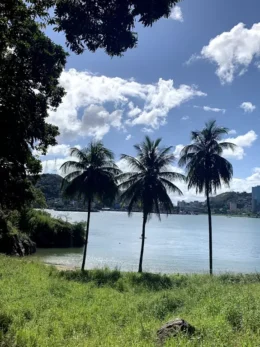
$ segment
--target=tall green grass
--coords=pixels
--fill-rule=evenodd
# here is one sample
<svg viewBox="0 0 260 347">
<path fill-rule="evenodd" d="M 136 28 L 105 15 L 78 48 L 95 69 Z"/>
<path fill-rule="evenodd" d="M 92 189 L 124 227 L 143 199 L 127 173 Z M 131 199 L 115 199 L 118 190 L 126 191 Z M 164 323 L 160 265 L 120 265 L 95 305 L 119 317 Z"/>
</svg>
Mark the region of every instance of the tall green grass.
<svg viewBox="0 0 260 347">
<path fill-rule="evenodd" d="M 156 346 L 156 331 L 164 322 L 177 317 L 183 318 L 196 327 L 197 333 L 192 337 L 180 336 L 168 341 L 166 346 L 208 346 L 212 347 L 231 346 L 260 346 L 260 276 L 256 274 L 248 275 L 226 275 L 211 277 L 204 275 L 181 275 L 167 276 L 150 274 L 122 273 L 118 271 L 100 270 L 89 271 L 82 274 L 78 272 L 58 272 L 55 268 L 21 259 L 14 259 L 0 256 L 0 347 L 41 347 L 114 346 Z"/>
</svg>

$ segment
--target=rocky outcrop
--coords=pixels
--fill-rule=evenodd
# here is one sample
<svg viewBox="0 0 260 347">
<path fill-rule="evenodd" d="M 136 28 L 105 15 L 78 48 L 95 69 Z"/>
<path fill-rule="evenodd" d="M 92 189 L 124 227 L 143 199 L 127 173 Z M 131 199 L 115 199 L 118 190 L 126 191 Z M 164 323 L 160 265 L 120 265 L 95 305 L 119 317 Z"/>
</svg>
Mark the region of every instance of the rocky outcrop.
<svg viewBox="0 0 260 347">
<path fill-rule="evenodd" d="M 159 344 L 163 344 L 168 338 L 173 337 L 179 334 L 179 333 L 183 333 L 188 335 L 192 335 L 195 331 L 195 328 L 189 324 L 189 323 L 182 319 L 178 318 L 174 320 L 170 321 L 164 325 L 157 331 L 157 336 Z"/>
<path fill-rule="evenodd" d="M 6 235 L 1 235 L 0 242 L 0 253 L 4 253 L 8 255 L 24 256 L 32 254 L 36 252 L 36 245 L 27 235 L 23 234 L 4 234 Z"/>
</svg>

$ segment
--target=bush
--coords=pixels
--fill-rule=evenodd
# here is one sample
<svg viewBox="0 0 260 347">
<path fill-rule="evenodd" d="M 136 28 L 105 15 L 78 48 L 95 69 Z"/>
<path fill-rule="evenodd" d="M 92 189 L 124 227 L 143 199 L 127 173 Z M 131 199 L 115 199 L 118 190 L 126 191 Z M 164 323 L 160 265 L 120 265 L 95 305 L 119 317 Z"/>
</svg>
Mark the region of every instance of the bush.
<svg viewBox="0 0 260 347">
<path fill-rule="evenodd" d="M 52 217 L 49 213 L 43 211 L 33 210 L 29 210 L 24 212 L 21 220 L 21 227 L 24 231 L 28 233 L 31 239 L 36 243 L 37 247 L 48 248 L 52 248 L 81 247 L 84 242 L 84 237 L 85 223 L 79 223 L 73 224 L 64 221 L 60 219 L 56 219 Z"/>
</svg>

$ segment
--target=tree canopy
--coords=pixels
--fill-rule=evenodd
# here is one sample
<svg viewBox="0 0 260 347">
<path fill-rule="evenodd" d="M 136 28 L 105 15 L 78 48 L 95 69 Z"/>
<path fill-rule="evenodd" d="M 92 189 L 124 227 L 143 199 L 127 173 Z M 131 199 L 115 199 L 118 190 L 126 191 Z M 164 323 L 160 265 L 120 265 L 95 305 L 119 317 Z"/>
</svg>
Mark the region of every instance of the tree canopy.
<svg viewBox="0 0 260 347">
<path fill-rule="evenodd" d="M 236 146 L 232 143 L 223 141 L 223 136 L 227 135 L 229 129 L 217 126 L 216 121 L 209 121 L 201 131 L 191 131 L 191 137 L 192 143 L 183 148 L 180 155 L 179 165 L 186 168 L 187 174 L 188 189 L 195 188 L 197 193 L 205 193 L 207 200 L 209 231 L 209 264 L 210 274 L 213 274 L 213 261 L 212 238 L 212 225 L 210 195 L 216 192 L 221 187 L 224 182 L 228 187 L 233 175 L 233 168 L 231 163 L 222 156 L 225 150 L 234 150 Z"/>
<path fill-rule="evenodd" d="M 0 4 L 0 173 L 1 177 L 0 186 L 0 207 L 5 208 L 18 207 L 26 197 L 25 193 L 29 183 L 25 182 L 26 174 L 35 175 L 41 171 L 40 161 L 33 155 L 34 148 L 45 154 L 49 145 L 56 145 L 56 138 L 58 134 L 58 128 L 46 122 L 48 110 L 57 108 L 61 101 L 65 91 L 58 84 L 60 75 L 66 63 L 66 54 L 62 47 L 53 43 L 42 30 L 43 26 L 50 25 L 58 32 L 64 32 L 68 47 L 74 52 L 80 55 L 86 48 L 93 52 L 99 49 L 103 49 L 111 56 L 120 55 L 128 49 L 136 46 L 138 39 L 137 34 L 134 30 L 137 21 L 145 26 L 149 26 L 162 17 L 170 15 L 171 8 L 180 0 L 153 0 L 149 1 L 137 0 L 44 0 L 3 0 Z"/>
<path fill-rule="evenodd" d="M 182 174 L 172 171 L 170 166 L 176 158 L 172 152 L 172 147 L 160 148 L 161 138 L 154 141 L 147 136 L 143 142 L 134 146 L 137 152 L 137 157 L 122 154 L 121 159 L 125 160 L 132 171 L 119 175 L 118 180 L 122 182 L 118 185 L 122 192 L 121 199 L 122 203 L 127 204 L 129 216 L 137 205 L 142 206 L 143 214 L 142 241 L 138 272 L 142 272 L 143 255 L 144 251 L 145 235 L 145 231 L 146 223 L 150 215 L 154 212 L 160 220 L 160 214 L 163 212 L 168 214 L 173 213 L 174 209 L 173 204 L 168 192 L 175 193 L 182 195 L 181 190 L 172 182 L 175 180 L 184 180 L 185 178 Z"/>
<path fill-rule="evenodd" d="M 37 149 L 44 154 L 49 146 L 57 144 L 55 138 L 58 134 L 58 128 L 46 122 L 49 108 L 55 109 L 59 104 L 64 94 L 64 90 L 59 85 L 59 77 L 66 62 L 66 54 L 61 46 L 55 44 L 41 31 L 40 27 L 31 16 L 30 12 L 21 0 L 10 0 L 1 2 L 0 9 L 0 170 L 1 174 L 0 189 L 0 204 L 4 207 L 9 200 L 7 205 L 20 204 L 27 185 L 24 180 L 27 174 L 37 174 L 41 169 L 40 162 L 32 154 L 33 149 Z"/>
<path fill-rule="evenodd" d="M 228 134 L 228 129 L 223 127 L 218 127 L 215 121 L 209 121 L 201 131 L 192 131 L 191 136 L 192 143 L 188 145 L 181 151 L 179 163 L 180 166 L 186 167 L 188 184 L 188 188 L 195 188 L 198 193 L 205 192 L 206 195 L 216 193 L 216 190 L 221 187 L 222 183 L 228 185 L 233 175 L 233 168 L 229 161 L 222 156 L 225 149 L 234 150 L 236 146 L 232 143 L 223 141 L 223 136 Z"/>
<path fill-rule="evenodd" d="M 143 209 L 144 213 L 147 217 L 152 213 L 156 213 L 159 218 L 161 211 L 168 213 L 173 213 L 173 204 L 167 192 L 176 193 L 181 196 L 182 192 L 180 190 L 172 181 L 177 180 L 183 180 L 184 176 L 179 173 L 171 171 L 170 165 L 174 162 L 175 158 L 174 154 L 172 152 L 172 147 L 160 148 L 161 138 L 154 141 L 152 141 L 147 135 L 143 143 L 134 146 L 137 152 L 137 157 L 133 157 L 125 154 L 121 155 L 121 159 L 125 160 L 132 171 L 121 174 L 118 178 L 121 182 L 119 186 L 122 191 L 121 199 L 123 203 L 128 203 L 128 211 L 130 215 L 135 205 L 141 205 Z"/>
<path fill-rule="evenodd" d="M 173 6 L 177 4 L 180 0 L 83 0 L 79 1 L 63 0 L 56 0 L 54 8 L 54 17 L 52 21 L 55 26 L 57 31 L 63 31 L 66 36 L 67 44 L 73 52 L 80 54 L 86 48 L 94 52 L 99 48 L 105 49 L 106 53 L 112 56 L 116 55 L 120 55 L 129 49 L 136 47 L 138 40 L 138 35 L 135 31 L 135 25 L 137 21 L 146 27 L 151 26 L 156 21 L 163 17 L 168 17 Z"/>
<path fill-rule="evenodd" d="M 65 196 L 83 198 L 84 202 L 87 202 L 88 208 L 88 215 L 84 250 L 82 266 L 82 272 L 85 268 L 90 221 L 91 207 L 95 198 L 101 200 L 113 201 L 118 193 L 118 189 L 116 176 L 120 174 L 121 172 L 114 161 L 114 156 L 113 152 L 106 148 L 101 141 L 96 142 L 91 142 L 88 147 L 81 150 L 74 148 L 71 149 L 71 156 L 75 157 L 75 160 L 71 160 L 64 163 L 61 168 L 66 174 L 63 181 L 63 188 Z"/>
</svg>

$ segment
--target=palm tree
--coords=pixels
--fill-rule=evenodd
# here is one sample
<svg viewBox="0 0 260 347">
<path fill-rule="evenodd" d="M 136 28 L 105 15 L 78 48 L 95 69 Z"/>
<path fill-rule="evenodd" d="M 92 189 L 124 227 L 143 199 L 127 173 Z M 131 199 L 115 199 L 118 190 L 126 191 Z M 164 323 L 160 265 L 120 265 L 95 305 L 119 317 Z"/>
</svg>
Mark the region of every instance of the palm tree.
<svg viewBox="0 0 260 347">
<path fill-rule="evenodd" d="M 122 173 L 114 162 L 114 155 L 109 149 L 105 148 L 102 142 L 91 142 L 88 147 L 81 150 L 74 148 L 71 149 L 71 156 L 75 157 L 76 161 L 66 161 L 61 167 L 62 171 L 67 175 L 64 178 L 62 187 L 64 192 L 64 195 L 68 197 L 77 197 L 83 199 L 87 204 L 88 215 L 82 267 L 82 271 L 84 271 L 87 252 L 91 209 L 94 199 L 98 199 L 101 201 L 113 201 L 118 191 L 116 176 Z"/>
<path fill-rule="evenodd" d="M 209 262 L 210 274 L 212 274 L 213 267 L 212 248 L 212 225 L 210 199 L 209 196 L 212 194 L 216 194 L 217 189 L 221 188 L 222 183 L 228 186 L 233 176 L 233 167 L 229 161 L 222 157 L 223 151 L 229 149 L 234 150 L 236 146 L 232 143 L 222 141 L 223 136 L 228 134 L 228 129 L 223 127 L 219 127 L 216 125 L 216 121 L 209 121 L 201 131 L 193 131 L 191 134 L 192 143 L 182 149 L 180 156 L 179 165 L 182 167 L 186 167 L 187 175 L 188 189 L 195 188 L 197 193 L 205 193 L 207 201 L 209 232 Z"/>
<path fill-rule="evenodd" d="M 170 166 L 173 162 L 175 158 L 172 152 L 172 147 L 160 148 L 161 139 L 153 141 L 147 136 L 144 142 L 134 146 L 137 152 L 137 157 L 133 157 L 128 155 L 123 154 L 120 158 L 126 161 L 132 171 L 119 175 L 118 179 L 120 183 L 118 187 L 122 190 L 121 199 L 122 203 L 128 204 L 128 214 L 130 216 L 134 208 L 138 206 L 142 208 L 143 216 L 142 233 L 141 237 L 142 239 L 139 266 L 139 272 L 142 272 L 143 255 L 144 251 L 145 235 L 145 229 L 147 221 L 151 213 L 155 213 L 160 220 L 160 212 L 173 213 L 173 204 L 167 192 L 167 191 L 181 195 L 182 193 L 178 187 L 171 182 L 174 180 L 179 179 L 183 180 L 185 178 L 182 174 L 171 171 Z"/>
</svg>

